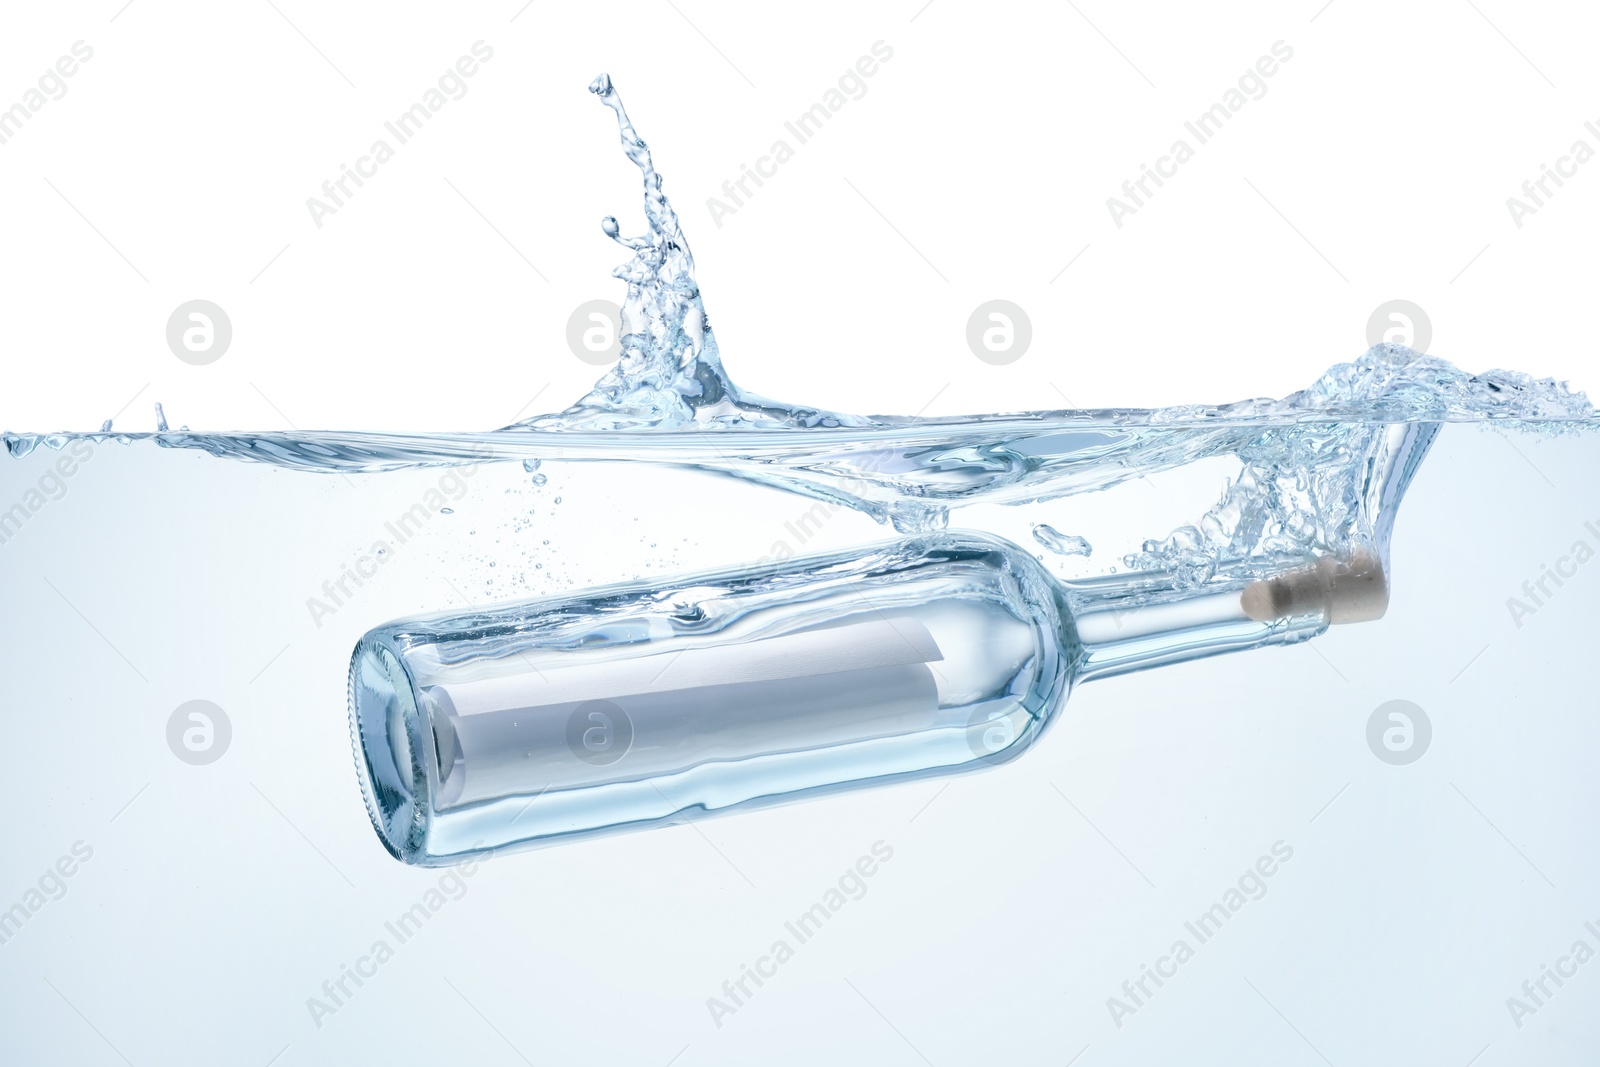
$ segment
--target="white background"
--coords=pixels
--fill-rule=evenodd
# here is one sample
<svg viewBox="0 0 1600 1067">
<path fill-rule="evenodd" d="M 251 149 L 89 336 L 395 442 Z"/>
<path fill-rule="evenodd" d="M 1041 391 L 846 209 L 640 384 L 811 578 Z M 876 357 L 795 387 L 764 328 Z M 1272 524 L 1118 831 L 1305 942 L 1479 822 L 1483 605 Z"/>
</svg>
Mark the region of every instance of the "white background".
<svg viewBox="0 0 1600 1067">
<path fill-rule="evenodd" d="M 554 465 L 541 496 L 517 467 L 485 466 L 463 500 L 324 626 L 308 620 L 304 601 L 432 482 L 436 471 L 322 480 L 185 452 L 105 446 L 0 554 L 11 826 L 0 870 L 2 908 L 81 837 L 96 855 L 0 952 L 0 1061 L 24 1063 L 498 1063 L 1273 1064 L 1594 1062 L 1597 963 L 1518 1029 L 1504 1004 L 1600 917 L 1592 836 L 1594 567 L 1519 627 L 1505 603 L 1599 519 L 1592 437 L 1542 442 L 1451 427 L 1418 477 L 1397 531 L 1391 616 L 1290 649 L 1203 661 L 1087 687 L 1029 757 L 1002 770 L 496 859 L 336 1015 L 315 1025 L 307 1001 L 440 878 L 383 854 L 355 795 L 340 699 L 349 648 L 383 618 L 495 597 L 534 560 L 549 586 L 757 556 L 810 504 L 746 486 L 721 485 L 716 523 L 694 495 L 634 526 L 638 470 Z M 601 215 L 640 230 L 638 177 L 586 83 L 612 73 L 683 217 L 725 359 L 736 381 L 766 395 L 848 411 L 908 413 L 1217 401 L 1290 392 L 1364 349 L 1372 309 L 1400 297 L 1428 310 L 1434 351 L 1472 370 L 1503 366 L 1595 384 L 1591 252 L 1600 161 L 1583 169 L 1519 230 L 1504 203 L 1600 116 L 1585 12 L 1505 3 L 1111 6 L 673 4 L 382 5 L 111 3 L 3 15 L 0 104 L 12 102 L 80 38 L 95 56 L 0 152 L 5 325 L 0 427 L 153 429 L 153 401 L 193 429 L 483 429 L 568 403 L 598 375 L 565 346 L 571 309 L 621 292 Z M 705 1004 L 880 838 L 897 855 L 766 990 L 717 1028 Z M 1297 855 L 1178 979 L 1118 1028 L 1106 1003 L 1281 838 Z M 319 230 L 304 204 L 481 38 L 496 52 L 454 101 Z M 718 228 L 704 204 L 881 39 L 895 56 L 756 196 Z M 1295 58 L 1119 230 L 1104 204 L 1281 39 Z M 1390 699 L 1413 699 L 1434 717 L 1434 747 L 1412 767 L 1389 767 L 1367 750 L 1367 716 Z M 200 697 L 228 710 L 234 743 L 210 768 L 180 764 L 163 735 L 174 707 Z M 976 360 L 963 336 L 972 308 L 997 297 L 1028 309 L 1033 347 L 1008 367 Z M 235 338 L 221 360 L 195 368 L 166 348 L 167 316 L 195 297 L 226 308 Z M 1119 517 L 1193 508 L 1160 477 L 1094 501 Z M 17 501 L 55 456 L 44 449 L 4 468 L 0 502 Z M 866 518 L 842 512 L 818 539 L 842 545 L 883 535 Z M 1005 508 L 1014 540 L 1044 511 Z"/>
<path fill-rule="evenodd" d="M 153 429 L 152 400 L 195 429 L 482 429 L 570 402 L 597 376 L 564 345 L 566 317 L 583 301 L 622 293 L 608 271 L 624 257 L 598 230 L 605 213 L 642 230 L 637 173 L 621 156 L 612 119 L 584 89 L 599 70 L 612 73 L 684 219 L 713 323 L 735 380 L 765 395 L 847 411 L 932 414 L 1047 407 L 1217 402 L 1290 392 L 1365 348 L 1368 315 L 1391 298 L 1414 300 L 1432 318 L 1432 351 L 1474 371 L 1500 365 L 1592 384 L 1596 358 L 1589 315 L 1599 164 L 1585 167 L 1517 229 L 1505 201 L 1566 151 L 1600 113 L 1589 15 L 1576 5 L 1314 3 L 1203 5 L 848 4 L 766 5 L 638 3 L 306 6 L 141 1 L 10 9 L 0 39 L 0 101 L 11 103 L 80 38 L 95 55 L 0 153 L 7 386 L 0 397 L 0 425 L 14 430 L 91 429 L 139 395 L 118 425 Z M 339 212 L 316 227 L 305 204 L 481 38 L 495 58 Z M 881 39 L 895 51 L 854 100 L 719 229 L 704 204 Z M 1295 56 L 1144 208 L 1115 227 L 1106 204 L 1281 39 Z M 978 362 L 963 341 L 968 314 L 996 296 L 1023 305 L 1035 325 L 1031 351 L 1005 368 Z M 210 367 L 184 365 L 165 346 L 167 315 L 195 297 L 218 302 L 233 320 L 233 347 Z"/>
</svg>

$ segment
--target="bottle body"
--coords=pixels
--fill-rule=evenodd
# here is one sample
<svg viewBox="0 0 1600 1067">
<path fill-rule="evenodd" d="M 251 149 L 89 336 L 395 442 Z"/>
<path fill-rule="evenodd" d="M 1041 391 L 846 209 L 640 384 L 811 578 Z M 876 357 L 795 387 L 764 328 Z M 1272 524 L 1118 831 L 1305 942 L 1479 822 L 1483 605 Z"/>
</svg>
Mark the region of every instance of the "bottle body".
<svg viewBox="0 0 1600 1067">
<path fill-rule="evenodd" d="M 390 623 L 365 635 L 351 660 L 350 709 L 357 764 L 372 820 L 387 849 L 405 862 L 439 866 L 487 850 L 656 825 L 855 787 L 972 770 L 1014 758 L 1032 744 L 1064 701 L 1082 654 L 1065 591 L 1027 552 L 987 534 L 949 532 L 832 555 L 658 583 L 617 585 L 569 597 L 511 604 L 467 615 L 425 617 Z"/>
</svg>

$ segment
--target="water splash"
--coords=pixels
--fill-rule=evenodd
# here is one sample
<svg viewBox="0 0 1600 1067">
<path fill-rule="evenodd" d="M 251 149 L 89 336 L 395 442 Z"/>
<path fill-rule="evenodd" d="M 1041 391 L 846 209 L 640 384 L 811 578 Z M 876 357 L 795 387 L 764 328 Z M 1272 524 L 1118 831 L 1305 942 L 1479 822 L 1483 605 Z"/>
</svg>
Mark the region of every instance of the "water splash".
<svg viewBox="0 0 1600 1067">
<path fill-rule="evenodd" d="M 653 462 L 712 472 L 855 508 L 911 536 L 944 528 L 951 508 L 979 503 L 1026 504 L 1107 489 L 1124 481 L 1222 456 L 1238 461 L 1241 470 L 1207 514 L 1125 557 L 1127 567 L 1173 574 L 1181 585 L 1201 584 L 1224 565 L 1358 543 L 1386 549 L 1395 501 L 1439 424 L 1456 421 L 1555 434 L 1600 426 L 1586 396 L 1555 380 L 1500 369 L 1476 375 L 1398 345 L 1379 345 L 1286 398 L 1150 409 L 1063 410 L 934 418 L 848 415 L 768 400 L 737 388 L 726 371 L 701 298 L 692 255 L 647 144 L 637 133 L 610 79 L 602 74 L 588 88 L 615 113 L 624 154 L 641 171 L 646 231 L 625 238 L 615 217 L 604 218 L 601 230 L 633 254 L 612 273 L 626 284 L 620 357 L 587 394 L 565 410 L 484 433 L 432 434 L 298 433 L 172 434 L 158 403 L 156 433 L 110 436 L 108 423 L 99 434 L 4 434 L 9 454 L 23 457 L 42 444 L 57 449 L 74 439 L 141 441 L 303 470 L 353 472 L 517 459 L 541 486 L 540 460 Z M 1053 551 L 1077 550 L 1077 543 L 1051 530 L 1039 542 Z"/>
<path fill-rule="evenodd" d="M 602 231 L 634 254 L 612 274 L 627 283 L 620 357 L 587 395 L 563 412 L 531 418 L 507 429 L 576 431 L 714 429 L 785 429 L 866 428 L 952 422 L 965 424 L 1004 416 L 982 416 L 945 420 L 850 415 L 775 402 L 740 390 L 728 376 L 704 307 L 689 246 L 646 142 L 637 133 L 609 76 L 601 73 L 588 88 L 616 114 L 624 154 L 642 173 L 647 232 L 639 237 L 623 237 L 615 217 L 602 219 Z M 1583 394 L 1570 392 L 1562 382 L 1501 369 L 1473 376 L 1443 360 L 1396 345 L 1379 345 L 1354 362 L 1333 367 L 1309 388 L 1280 399 L 1254 399 L 1220 406 L 1188 405 L 1155 410 L 1121 409 L 1085 412 L 1098 424 L 1170 426 L 1284 418 L 1360 423 L 1494 419 L 1561 420 L 1589 418 L 1593 412 Z"/>
<path fill-rule="evenodd" d="M 615 114 L 625 155 L 641 170 L 647 231 L 639 237 L 624 237 L 615 216 L 602 219 L 602 231 L 634 254 L 612 274 L 627 283 L 619 358 L 589 393 L 564 412 L 531 418 L 517 427 L 547 430 L 607 430 L 674 427 L 798 427 L 864 425 L 866 421 L 772 402 L 738 390 L 725 372 L 694 274 L 694 260 L 676 214 L 664 192 L 647 143 L 636 132 L 608 75 L 600 74 L 588 87 Z"/>
</svg>

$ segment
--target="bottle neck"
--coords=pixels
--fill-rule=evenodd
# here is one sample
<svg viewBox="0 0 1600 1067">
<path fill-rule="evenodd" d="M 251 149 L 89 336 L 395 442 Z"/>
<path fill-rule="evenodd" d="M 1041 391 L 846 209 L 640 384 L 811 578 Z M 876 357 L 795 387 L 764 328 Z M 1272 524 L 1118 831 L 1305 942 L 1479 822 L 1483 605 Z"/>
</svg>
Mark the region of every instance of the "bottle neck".
<svg viewBox="0 0 1600 1067">
<path fill-rule="evenodd" d="M 1261 588 L 1254 576 L 1220 577 L 1188 593 L 1175 593 L 1170 576 L 1142 573 L 1063 582 L 1081 648 L 1075 679 L 1080 682 L 1226 653 L 1302 642 L 1325 632 L 1333 618 L 1330 604 L 1316 600 L 1291 605 L 1282 613 L 1260 611 L 1250 590 Z"/>
<path fill-rule="evenodd" d="M 1361 481 L 1358 513 L 1372 519 L 1370 535 L 1335 552 L 1312 559 L 1286 560 L 1269 574 L 1220 576 L 1188 594 L 1175 591 L 1172 575 L 1144 573 L 1062 583 L 1076 622 L 1081 649 L 1077 679 L 1086 680 L 1222 653 L 1303 641 L 1322 633 L 1329 625 L 1380 619 L 1388 606 L 1387 553 L 1394 517 L 1405 491 L 1438 432 L 1438 424 L 1405 423 L 1373 428 Z"/>
</svg>

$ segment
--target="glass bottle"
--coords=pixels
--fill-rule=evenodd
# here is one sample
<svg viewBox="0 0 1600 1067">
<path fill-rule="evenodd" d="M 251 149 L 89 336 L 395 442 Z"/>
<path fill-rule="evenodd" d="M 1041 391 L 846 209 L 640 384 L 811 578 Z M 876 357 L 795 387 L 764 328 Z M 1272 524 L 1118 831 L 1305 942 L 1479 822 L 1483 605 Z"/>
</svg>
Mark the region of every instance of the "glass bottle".
<svg viewBox="0 0 1600 1067">
<path fill-rule="evenodd" d="M 409 618 L 373 629 L 357 644 L 350 670 L 350 709 L 356 760 L 370 816 L 387 850 L 407 863 L 442 866 L 491 850 L 665 824 L 852 788 L 970 771 L 1014 759 L 1038 741 L 1075 684 L 1194 658 L 1303 641 L 1335 623 L 1377 618 L 1387 605 L 1387 586 L 1379 552 L 1370 547 L 1222 572 L 1199 588 L 1181 589 L 1167 575 L 1138 573 L 1071 582 L 1056 580 L 1026 550 L 987 534 L 951 531 L 852 551 L 654 583 L 625 584 L 470 613 Z"/>
</svg>

